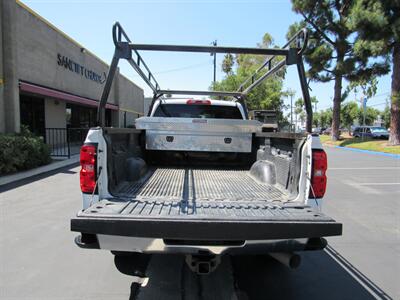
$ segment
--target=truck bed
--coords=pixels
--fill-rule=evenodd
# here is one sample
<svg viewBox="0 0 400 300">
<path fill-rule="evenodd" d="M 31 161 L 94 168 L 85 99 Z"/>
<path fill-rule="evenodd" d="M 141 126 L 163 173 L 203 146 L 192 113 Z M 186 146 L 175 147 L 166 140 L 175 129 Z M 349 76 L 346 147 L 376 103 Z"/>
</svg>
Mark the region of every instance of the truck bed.
<svg viewBox="0 0 400 300">
<path fill-rule="evenodd" d="M 210 203 L 215 201 L 240 203 L 249 202 L 283 202 L 288 200 L 288 195 L 275 185 L 260 183 L 250 176 L 247 170 L 196 169 L 196 168 L 151 168 L 143 178 L 135 182 L 122 182 L 114 193 L 115 196 L 143 202 L 150 204 L 154 202 L 199 202 Z M 139 209 L 132 209 L 135 211 Z"/>
<path fill-rule="evenodd" d="M 172 239 L 205 239 L 209 240 L 268 239 L 315 237 L 337 235 L 341 230 L 341 225 L 323 214 L 315 212 L 306 206 L 284 201 L 288 200 L 289 196 L 275 185 L 263 184 L 252 178 L 246 170 L 197 169 L 193 168 L 162 168 L 152 167 L 141 180 L 131 183 L 123 182 L 113 194 L 116 198 L 103 199 L 84 210 L 71 220 L 71 229 L 82 233 Z"/>
</svg>

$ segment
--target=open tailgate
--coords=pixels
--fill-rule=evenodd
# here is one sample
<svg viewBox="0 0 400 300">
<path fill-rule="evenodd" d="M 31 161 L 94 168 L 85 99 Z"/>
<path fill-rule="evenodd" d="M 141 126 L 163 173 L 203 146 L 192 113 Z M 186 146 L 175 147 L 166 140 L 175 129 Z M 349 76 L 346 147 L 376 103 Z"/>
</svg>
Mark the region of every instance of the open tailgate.
<svg viewBox="0 0 400 300">
<path fill-rule="evenodd" d="M 218 202 L 209 203 L 193 202 L 153 202 L 139 201 L 117 202 L 103 200 L 83 211 L 79 212 L 77 216 L 71 219 L 71 230 L 82 233 L 168 239 L 225 240 L 253 240 L 306 238 L 342 235 L 342 225 L 324 214 L 315 212 L 306 206 L 280 206 L 263 203 L 254 203 L 250 204 Z"/>
</svg>

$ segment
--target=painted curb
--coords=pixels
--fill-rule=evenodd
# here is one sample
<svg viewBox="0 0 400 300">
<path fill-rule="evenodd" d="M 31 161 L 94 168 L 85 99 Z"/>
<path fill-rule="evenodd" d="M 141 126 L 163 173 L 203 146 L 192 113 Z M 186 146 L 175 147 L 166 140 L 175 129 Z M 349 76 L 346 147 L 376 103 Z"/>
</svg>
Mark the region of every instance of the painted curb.
<svg viewBox="0 0 400 300">
<path fill-rule="evenodd" d="M 43 166 L 29 170 L 10 175 L 8 175 L 0 177 L 0 186 L 15 182 L 31 177 L 65 167 L 75 164 L 79 162 L 79 155 L 75 155 L 68 159 L 56 162 Z"/>
<path fill-rule="evenodd" d="M 396 154 L 381 152 L 360 149 L 347 147 L 341 146 L 334 146 L 332 147 L 337 148 L 352 151 L 357 152 L 370 154 L 384 156 L 393 158 L 398 159 L 400 159 L 400 154 Z"/>
</svg>

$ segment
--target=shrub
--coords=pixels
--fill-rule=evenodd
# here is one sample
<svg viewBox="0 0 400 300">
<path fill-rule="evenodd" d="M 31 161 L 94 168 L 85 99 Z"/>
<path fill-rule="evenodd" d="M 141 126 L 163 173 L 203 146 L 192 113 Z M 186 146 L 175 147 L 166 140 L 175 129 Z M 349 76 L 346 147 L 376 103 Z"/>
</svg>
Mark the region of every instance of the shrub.
<svg viewBox="0 0 400 300">
<path fill-rule="evenodd" d="M 0 134 L 0 175 L 29 169 L 46 164 L 50 163 L 51 160 L 49 147 L 45 144 L 42 138 L 34 135 L 25 128 L 21 128 L 21 134 Z"/>
</svg>

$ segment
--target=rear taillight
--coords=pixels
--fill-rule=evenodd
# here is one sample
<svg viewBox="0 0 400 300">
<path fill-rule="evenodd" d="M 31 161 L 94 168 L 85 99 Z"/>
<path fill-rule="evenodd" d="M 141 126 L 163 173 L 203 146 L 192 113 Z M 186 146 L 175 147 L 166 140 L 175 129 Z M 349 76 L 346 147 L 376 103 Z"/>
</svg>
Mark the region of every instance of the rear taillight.
<svg viewBox="0 0 400 300">
<path fill-rule="evenodd" d="M 312 149 L 312 163 L 311 182 L 311 186 L 309 194 L 309 198 L 322 198 L 324 195 L 326 190 L 327 180 L 326 174 L 327 168 L 327 158 L 326 154 L 324 150 L 318 149 Z"/>
<path fill-rule="evenodd" d="M 199 100 L 189 99 L 191 100 L 187 100 L 186 104 L 190 104 L 188 105 L 194 104 L 209 105 L 211 105 L 211 101 L 209 100 Z"/>
<path fill-rule="evenodd" d="M 96 146 L 92 145 L 82 145 L 80 152 L 80 162 L 81 166 L 80 177 L 80 181 L 81 191 L 85 193 L 91 193 L 95 190 L 96 182 Z"/>
</svg>

